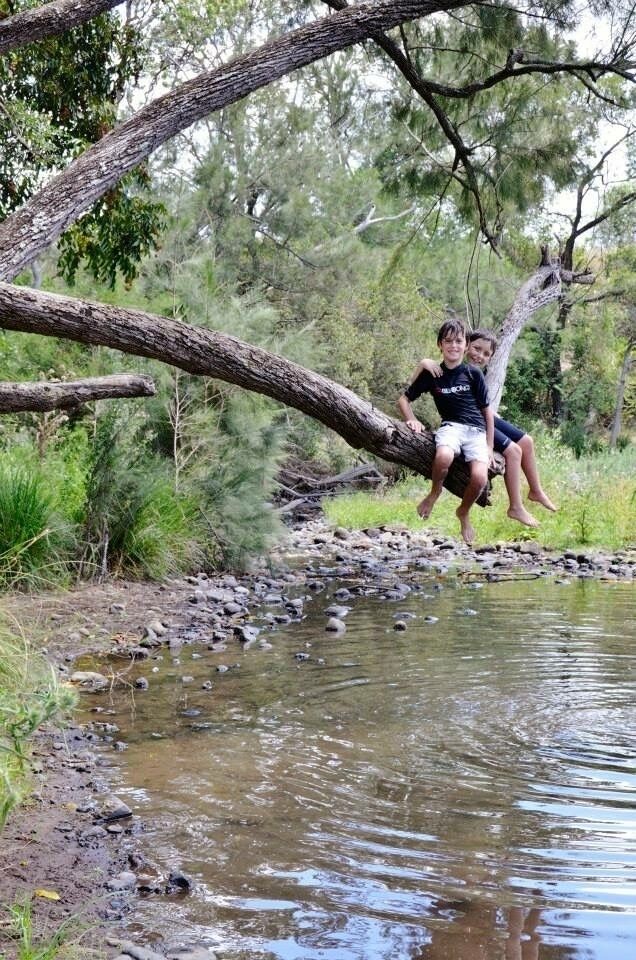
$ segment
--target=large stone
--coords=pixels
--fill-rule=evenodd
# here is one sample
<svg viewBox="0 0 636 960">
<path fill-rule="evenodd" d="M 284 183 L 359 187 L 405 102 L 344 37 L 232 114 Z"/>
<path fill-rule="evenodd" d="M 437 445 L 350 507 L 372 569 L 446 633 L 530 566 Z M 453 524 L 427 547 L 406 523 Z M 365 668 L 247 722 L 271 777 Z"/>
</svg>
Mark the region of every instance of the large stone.
<svg viewBox="0 0 636 960">
<path fill-rule="evenodd" d="M 92 690 L 101 690 L 106 688 L 110 683 L 109 679 L 100 673 L 89 671 L 75 671 L 70 678 L 70 682 Z"/>
<path fill-rule="evenodd" d="M 132 810 L 124 802 L 114 795 L 109 795 L 103 802 L 99 810 L 99 816 L 103 819 L 109 821 L 128 817 L 132 815 Z"/>
<path fill-rule="evenodd" d="M 119 948 L 122 956 L 128 960 L 131 958 L 134 960 L 166 960 L 165 955 L 145 947 L 140 946 L 132 942 L 127 941 L 121 944 Z"/>
</svg>

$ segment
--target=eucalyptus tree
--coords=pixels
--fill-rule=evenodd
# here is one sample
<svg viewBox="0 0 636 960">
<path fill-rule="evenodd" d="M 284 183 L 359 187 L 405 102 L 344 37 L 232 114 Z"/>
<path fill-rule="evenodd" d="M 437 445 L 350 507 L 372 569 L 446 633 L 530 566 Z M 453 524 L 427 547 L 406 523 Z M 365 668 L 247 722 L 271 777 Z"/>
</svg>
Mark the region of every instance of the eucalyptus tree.
<svg viewBox="0 0 636 960">
<path fill-rule="evenodd" d="M 479 138 L 467 139 L 460 118 L 453 119 L 440 103 L 440 98 L 464 100 L 476 112 L 481 109 L 483 95 L 502 85 L 524 83 L 527 75 L 582 85 L 591 97 L 607 97 L 605 86 L 615 78 L 630 84 L 634 81 L 633 41 L 627 27 L 603 55 L 580 60 L 573 49 L 539 57 L 517 45 L 502 62 L 481 61 L 483 71 L 476 80 L 446 84 L 422 75 L 414 64 L 412 42 L 404 31 L 397 40 L 386 33 L 411 21 L 433 22 L 442 43 L 455 12 L 467 17 L 483 13 L 485 32 L 510 17 L 508 7 L 467 3 L 454 0 L 380 0 L 344 8 L 314 20 L 315 5 L 299 4 L 300 27 L 294 21 L 265 42 L 183 82 L 174 89 L 155 97 L 85 150 L 0 224 L 0 319 L 2 326 L 108 345 L 142 355 L 150 355 L 204 375 L 216 375 L 290 403 L 336 429 L 350 442 L 425 471 L 430 457 L 430 439 L 416 440 L 402 428 L 344 389 L 231 339 L 204 335 L 195 328 L 132 311 L 118 311 L 67 298 L 57 298 L 10 284 L 35 258 L 163 144 L 196 122 L 305 67 L 366 40 L 377 43 L 398 67 L 406 82 L 427 104 L 449 145 L 448 182 L 456 181 L 472 199 L 482 235 L 492 247 L 498 244 L 500 204 L 497 179 L 480 176 Z M 570 3 L 530 4 L 516 13 L 520 35 L 526 36 L 528 18 L 545 17 L 546 30 L 562 30 Z M 28 27 L 18 32 L 11 16 L 3 24 L 10 40 L 5 50 L 19 49 L 29 41 Z M 478 61 L 462 48 L 457 53 L 460 64 L 468 62 L 473 71 Z M 48 34 L 64 33 L 64 24 L 52 19 Z M 31 36 L 43 37 L 35 9 Z M 89 0 L 77 0 L 72 17 L 76 18 Z M 505 97 L 498 110 L 511 109 Z M 526 112 L 523 123 L 532 121 L 532 111 Z"/>
</svg>

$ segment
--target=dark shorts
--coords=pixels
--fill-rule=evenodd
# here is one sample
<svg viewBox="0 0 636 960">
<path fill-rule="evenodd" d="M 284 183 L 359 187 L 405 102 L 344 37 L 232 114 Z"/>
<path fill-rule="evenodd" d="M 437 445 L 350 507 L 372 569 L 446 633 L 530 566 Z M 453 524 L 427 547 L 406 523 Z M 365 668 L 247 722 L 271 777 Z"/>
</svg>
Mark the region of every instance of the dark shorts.
<svg viewBox="0 0 636 960">
<path fill-rule="evenodd" d="M 526 434 L 523 430 L 495 415 L 494 422 L 494 451 L 501 453 L 508 447 L 511 442 L 517 442 Z"/>
</svg>

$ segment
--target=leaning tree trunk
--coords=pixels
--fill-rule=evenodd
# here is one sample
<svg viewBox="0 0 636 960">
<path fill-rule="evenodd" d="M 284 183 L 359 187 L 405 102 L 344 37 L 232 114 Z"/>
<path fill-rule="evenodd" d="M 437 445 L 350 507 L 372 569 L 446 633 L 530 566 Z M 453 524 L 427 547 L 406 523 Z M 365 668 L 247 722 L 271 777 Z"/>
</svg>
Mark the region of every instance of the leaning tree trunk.
<svg viewBox="0 0 636 960">
<path fill-rule="evenodd" d="M 100 197 L 162 144 L 201 119 L 235 102 L 304 66 L 363 41 L 373 34 L 439 11 L 455 9 L 465 5 L 465 0 L 379 0 L 350 7 L 275 39 L 213 71 L 203 73 L 145 106 L 83 153 L 25 204 L 0 225 L 0 280 L 13 280 L 43 250 L 47 248 Z"/>
<path fill-rule="evenodd" d="M 214 377 L 262 394 L 300 410 L 337 432 L 354 448 L 362 448 L 383 459 L 404 465 L 429 478 L 436 445 L 431 434 L 416 435 L 403 423 L 397 422 L 348 389 L 306 368 L 228 335 L 203 329 L 143 312 L 50 294 L 29 288 L 0 283 L 0 327 L 68 339 L 88 344 L 107 346 L 130 354 L 152 358 L 175 366 L 193 374 Z M 469 474 L 463 462 L 455 461 L 445 484 L 451 492 L 462 497 Z M 486 489 L 477 501 L 483 506 L 489 501 Z M 500 467 L 492 475 L 502 472 Z"/>
<path fill-rule="evenodd" d="M 618 382 L 617 386 L 615 410 L 610 434 L 609 445 L 609 449 L 614 451 L 621 431 L 622 419 L 622 413 L 626 386 L 631 367 L 633 361 L 635 344 L 630 342 L 628 345 L 624 355 Z"/>
</svg>

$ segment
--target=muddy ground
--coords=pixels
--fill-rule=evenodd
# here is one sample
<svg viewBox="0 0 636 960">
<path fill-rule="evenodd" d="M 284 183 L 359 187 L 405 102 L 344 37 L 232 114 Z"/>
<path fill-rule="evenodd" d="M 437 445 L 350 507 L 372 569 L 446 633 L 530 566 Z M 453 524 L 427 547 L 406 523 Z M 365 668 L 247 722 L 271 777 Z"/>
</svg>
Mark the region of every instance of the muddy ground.
<svg viewBox="0 0 636 960">
<path fill-rule="evenodd" d="M 29 897 L 32 901 L 36 932 L 49 931 L 71 918 L 71 940 L 78 942 L 78 957 L 106 956 L 100 918 L 115 919 L 127 905 L 104 886 L 123 870 L 140 867 L 134 826 L 126 818 L 110 822 L 100 817 L 94 808 L 95 797 L 108 797 L 108 772 L 82 730 L 72 726 L 64 730 L 40 733 L 34 743 L 33 793 L 26 806 L 12 814 L 0 840 L 2 869 L 0 873 L 0 958 L 9 960 L 18 954 L 8 935 L 8 906 Z M 192 584 L 184 580 L 159 584 L 120 582 L 82 585 L 70 590 L 33 594 L 7 594 L 1 599 L 5 620 L 19 627 L 37 648 L 44 648 L 57 668 L 72 670 L 72 661 L 83 652 L 104 651 L 138 642 L 147 623 L 158 616 L 176 625 L 187 622 Z M 60 899 L 49 899 L 48 893 Z"/>
</svg>

